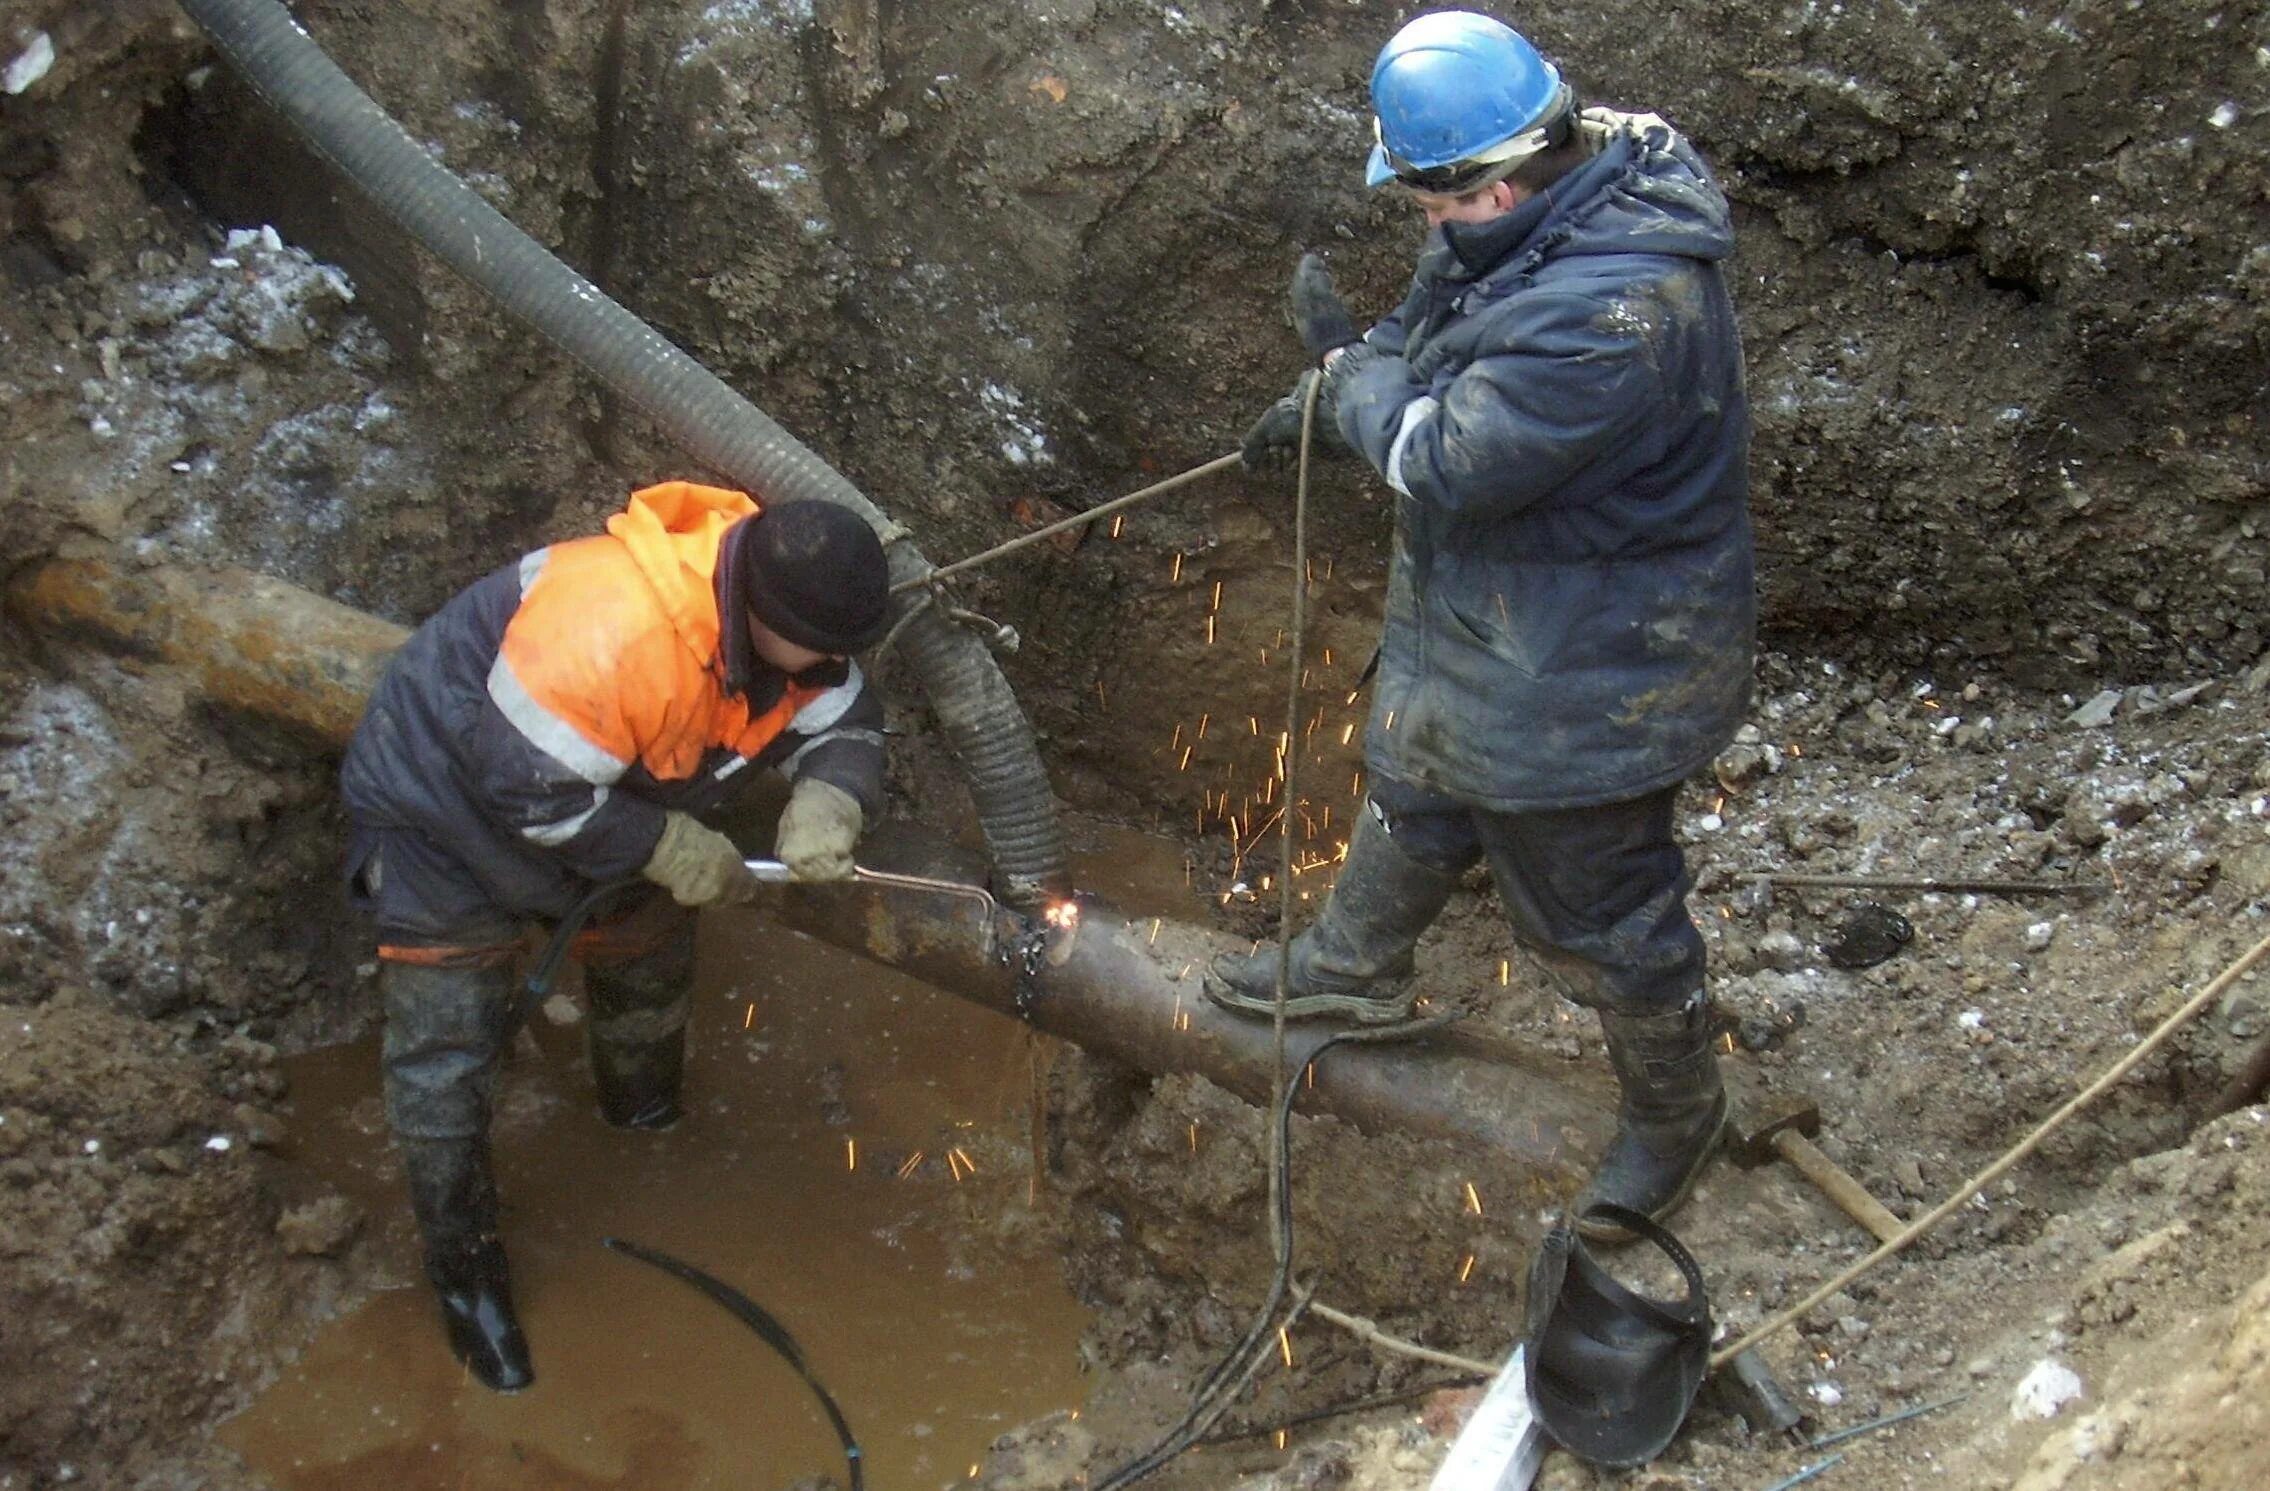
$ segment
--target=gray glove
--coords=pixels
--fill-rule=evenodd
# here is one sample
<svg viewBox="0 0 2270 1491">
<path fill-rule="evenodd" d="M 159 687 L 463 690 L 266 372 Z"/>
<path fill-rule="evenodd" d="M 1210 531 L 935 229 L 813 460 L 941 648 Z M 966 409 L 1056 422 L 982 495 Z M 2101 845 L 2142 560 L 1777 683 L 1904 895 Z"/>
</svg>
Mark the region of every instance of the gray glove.
<svg viewBox="0 0 2270 1491">
<path fill-rule="evenodd" d="M 679 905 L 690 906 L 743 903 L 753 898 L 761 884 L 747 869 L 740 851 L 725 835 L 707 827 L 685 812 L 667 812 L 663 831 L 640 874 L 666 889 Z"/>
<path fill-rule="evenodd" d="M 1289 294 L 1294 323 L 1312 360 L 1321 362 L 1331 351 L 1362 340 L 1350 314 L 1334 288 L 1330 274 L 1321 257 L 1312 252 L 1303 255 L 1292 277 Z"/>
<path fill-rule="evenodd" d="M 817 777 L 798 779 L 779 821 L 775 852 L 796 881 L 838 881 L 851 878 L 854 870 L 853 852 L 863 825 L 863 812 L 857 799 L 846 791 Z"/>
</svg>

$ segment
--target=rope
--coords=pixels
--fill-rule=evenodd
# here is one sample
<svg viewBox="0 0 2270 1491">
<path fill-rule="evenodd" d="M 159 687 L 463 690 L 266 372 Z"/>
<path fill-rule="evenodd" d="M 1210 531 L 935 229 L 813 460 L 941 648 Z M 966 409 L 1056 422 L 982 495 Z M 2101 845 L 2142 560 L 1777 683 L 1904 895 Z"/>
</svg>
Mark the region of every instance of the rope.
<svg viewBox="0 0 2270 1491">
<path fill-rule="evenodd" d="M 933 569 L 893 585 L 891 595 L 931 587 L 949 577 L 1060 534 L 1084 526 L 1136 504 L 1164 494 L 1242 462 L 1242 454 L 1233 452 L 1121 497 L 1050 524 L 954 562 Z"/>
<path fill-rule="evenodd" d="M 2011 1148 L 1932 1210 L 1875 1250 L 1791 1306 L 1712 1355 L 1709 1366 L 1715 1371 L 1745 1350 L 1780 1332 L 1853 1280 L 1904 1249 L 1930 1231 L 1981 1190 L 2033 1153 L 2048 1136 L 2123 1078 L 2270 952 L 2270 937 L 2265 937 L 2153 1030 L 2150 1035 Z"/>
</svg>

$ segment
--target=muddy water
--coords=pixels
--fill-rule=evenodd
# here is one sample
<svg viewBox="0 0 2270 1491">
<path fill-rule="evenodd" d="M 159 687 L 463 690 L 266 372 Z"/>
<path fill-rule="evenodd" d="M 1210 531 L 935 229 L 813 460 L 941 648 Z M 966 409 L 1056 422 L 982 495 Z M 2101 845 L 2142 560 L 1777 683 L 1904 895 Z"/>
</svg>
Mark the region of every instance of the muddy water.
<svg viewBox="0 0 2270 1491">
<path fill-rule="evenodd" d="M 447 1353 L 423 1283 L 385 1292 L 322 1331 L 298 1363 L 222 1436 L 280 1488 L 748 1488 L 844 1471 L 838 1444 L 807 1388 L 753 1333 L 683 1285 L 601 1247 L 614 1234 L 675 1253 L 740 1287 L 788 1326 L 864 1441 L 871 1486 L 938 1487 L 965 1478 L 991 1438 L 1013 1425 L 1082 1401 L 1075 1342 L 1083 1322 L 1031 1206 L 1048 1204 L 1030 1171 L 1030 1041 L 1015 1024 L 742 913 L 710 919 L 693 1022 L 686 1123 L 662 1136 L 615 1133 L 596 1117 L 578 1028 L 542 1020 L 508 1066 L 497 1126 L 497 1157 L 518 1298 L 539 1375 L 533 1390 L 506 1399 L 469 1384 Z M 379 1114 L 373 1040 L 308 1056 L 293 1068 L 294 1144 L 303 1161 L 368 1208 L 390 1268 L 415 1280 L 415 1245 Z"/>
</svg>

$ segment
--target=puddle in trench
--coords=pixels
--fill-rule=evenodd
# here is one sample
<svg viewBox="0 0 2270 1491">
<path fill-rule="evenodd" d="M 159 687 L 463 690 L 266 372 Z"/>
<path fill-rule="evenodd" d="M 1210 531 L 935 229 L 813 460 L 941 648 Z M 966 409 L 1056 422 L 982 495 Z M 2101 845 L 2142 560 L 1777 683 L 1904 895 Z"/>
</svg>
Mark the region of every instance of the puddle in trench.
<svg viewBox="0 0 2270 1491">
<path fill-rule="evenodd" d="M 666 1135 L 616 1133 L 597 1118 L 578 1027 L 537 1026 L 540 1058 L 524 1042 L 507 1066 L 494 1144 L 517 1299 L 539 1378 L 532 1390 L 504 1398 L 468 1382 L 446 1348 L 380 1118 L 374 1037 L 293 1062 L 293 1147 L 304 1163 L 366 1208 L 397 1271 L 416 1286 L 388 1291 L 320 1332 L 305 1353 L 222 1437 L 281 1491 L 381 1488 L 616 1488 L 659 1491 L 782 1486 L 800 1477 L 845 1474 L 840 1447 L 808 1388 L 751 1330 L 681 1283 L 601 1247 L 614 1234 L 674 1253 L 740 1288 L 786 1324 L 860 1436 L 873 1486 L 940 1487 L 962 1480 L 999 1432 L 1082 1401 L 1076 1341 L 1085 1320 L 1029 1207 L 1030 1039 L 1015 1023 L 749 915 L 723 914 L 705 926 L 687 1083 L 688 1119 Z"/>
</svg>

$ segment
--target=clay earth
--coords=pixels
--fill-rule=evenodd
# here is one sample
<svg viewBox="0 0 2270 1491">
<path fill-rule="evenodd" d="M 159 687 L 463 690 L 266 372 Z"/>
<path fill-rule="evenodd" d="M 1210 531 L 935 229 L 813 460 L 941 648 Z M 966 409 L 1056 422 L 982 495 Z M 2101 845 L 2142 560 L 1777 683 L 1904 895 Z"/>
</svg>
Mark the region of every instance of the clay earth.
<svg viewBox="0 0 2270 1491">
<path fill-rule="evenodd" d="M 1825 1101 L 1824 1148 L 1905 1217 L 1930 1208 L 2270 930 L 2270 203 L 2270 10 L 2207 0 L 2040 3 L 1610 0 L 1516 17 L 1592 98 L 1662 111 L 1700 143 L 1738 205 L 1766 656 L 1751 724 L 1681 812 L 1741 1081 Z M 1419 233 L 1410 212 L 1359 187 L 1369 57 L 1409 7 L 1327 0 L 929 0 L 304 1 L 299 19 L 439 160 L 827 457 L 946 560 L 1219 455 L 1299 370 L 1281 289 L 1300 250 L 1321 248 L 1359 311 L 1392 303 Z M 403 240 L 289 137 L 168 0 L 0 0 L 0 579 L 64 555 L 247 566 L 406 624 L 512 553 L 593 527 L 633 484 L 690 470 L 653 428 Z M 210 1435 L 329 1318 L 368 1294 L 382 1272 L 334 1197 L 292 1195 L 271 1173 L 293 1114 L 280 1059 L 370 1028 L 369 948 L 333 884 L 342 824 L 323 752 L 209 704 L 183 676 L 77 644 L 11 612 L 0 668 L 0 1488 L 259 1485 Z M 2211 1111 L 2270 1028 L 2270 976 L 2256 972 L 1921 1249 L 1864 1277 L 1771 1351 L 1823 1429 L 1963 1394 L 1942 1411 L 1855 1442 L 1823 1486 L 2255 1487 L 2270 1447 L 2270 1110 Z M 1065 803 L 1091 816 L 1186 838 L 1226 926 L 1268 930 L 1207 791 L 1259 780 L 1268 742 L 1222 751 L 1206 788 L 1178 769 L 1175 730 L 1282 709 L 1291 486 L 1233 473 L 971 575 L 958 594 L 1023 637 L 1006 662 Z M 1069 1282 L 1092 1309 L 1090 1410 L 1003 1436 L 972 1484 L 1041 1489 L 1096 1475 L 1176 1416 L 1189 1383 L 1241 1330 L 1267 1276 L 1259 1114 L 1199 1079 L 1154 1080 L 1068 1050 L 1051 1088 L 1049 1174 Z M 1496 1359 L 1515 1337 L 1533 1222 L 1473 1216 L 1460 1190 L 1519 1197 L 1526 1178 L 1489 1157 L 1303 1117 L 1294 1135 L 1301 1266 L 1323 1297 L 1441 1350 Z M 1789 1177 L 1719 1168 L 1680 1224 L 1737 1331 L 1861 1254 L 1868 1239 Z M 1176 1463 L 1157 1486 L 1418 1488 L 1471 1399 L 1444 1391 Z M 1521 965 L 1479 883 L 1421 946 L 1423 990 L 1604 1084 L 1597 1033 Z M 1372 483 L 1328 465 L 1312 497 L 1312 650 L 1331 701 L 1369 655 L 1387 522 Z M 1908 947 L 1862 971 L 1823 955 L 1859 893 L 1755 886 L 1759 870 L 2085 882 L 2077 895 L 1881 894 L 1914 922 Z M 1761 1486 L 1813 1459 L 1706 1402 L 1662 1461 L 1625 1476 L 1550 1457 L 1541 1486 Z M 1344 1338 L 1259 1386 L 1233 1420 L 1253 1426 L 1446 1375 Z M 914 811 L 959 815 L 958 787 L 908 706 L 896 793 Z M 1358 763 L 1333 711 L 1312 780 L 1340 784 Z M 1240 1138 L 1187 1154 L 1189 1125 Z"/>
</svg>

